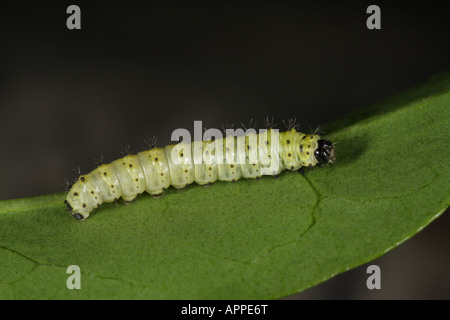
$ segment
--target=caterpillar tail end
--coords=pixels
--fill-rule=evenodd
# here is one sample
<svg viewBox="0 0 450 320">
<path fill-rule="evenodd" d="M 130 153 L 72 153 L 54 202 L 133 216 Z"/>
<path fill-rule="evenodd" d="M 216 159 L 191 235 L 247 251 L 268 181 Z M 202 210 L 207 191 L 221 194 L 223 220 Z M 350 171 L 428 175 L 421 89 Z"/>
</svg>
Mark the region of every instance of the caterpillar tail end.
<svg viewBox="0 0 450 320">
<path fill-rule="evenodd" d="M 74 211 L 74 210 L 70 204 L 66 199 L 64 202 L 66 204 L 67 210 L 73 217 L 77 219 L 82 221 L 88 218 L 89 214 L 82 215 L 82 214 L 75 212 Z"/>
</svg>

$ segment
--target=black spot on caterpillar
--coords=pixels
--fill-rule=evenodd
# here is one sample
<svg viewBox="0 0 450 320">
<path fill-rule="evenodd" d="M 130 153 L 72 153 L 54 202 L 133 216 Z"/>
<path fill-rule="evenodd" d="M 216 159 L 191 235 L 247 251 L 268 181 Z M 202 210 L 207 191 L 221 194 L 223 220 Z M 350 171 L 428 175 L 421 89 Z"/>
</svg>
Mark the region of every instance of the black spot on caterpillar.
<svg viewBox="0 0 450 320">
<path fill-rule="evenodd" d="M 159 148 L 152 143 L 150 149 L 136 154 L 129 154 L 127 149 L 124 157 L 107 164 L 101 164 L 89 174 L 81 175 L 70 188 L 65 203 L 68 211 L 76 218 L 80 220 L 85 220 L 95 208 L 99 207 L 102 203 L 116 201 L 121 197 L 126 203 L 130 202 L 139 194 L 146 192 L 156 197 L 162 194 L 164 190 L 171 186 L 175 188 L 183 188 L 194 182 L 203 186 L 211 184 L 218 180 L 234 182 L 243 177 L 258 179 L 263 175 L 270 175 L 277 176 L 284 169 L 294 171 L 299 170 L 303 173 L 302 167 L 310 167 L 335 162 L 335 148 L 332 142 L 321 138 L 316 134 L 305 134 L 297 131 L 295 121 L 290 120 L 287 125 L 288 130 L 283 132 L 270 128 L 257 134 L 255 130 L 247 130 L 244 135 L 237 136 L 229 135 L 222 139 L 213 139 L 189 142 L 184 139 L 180 143 Z"/>
</svg>

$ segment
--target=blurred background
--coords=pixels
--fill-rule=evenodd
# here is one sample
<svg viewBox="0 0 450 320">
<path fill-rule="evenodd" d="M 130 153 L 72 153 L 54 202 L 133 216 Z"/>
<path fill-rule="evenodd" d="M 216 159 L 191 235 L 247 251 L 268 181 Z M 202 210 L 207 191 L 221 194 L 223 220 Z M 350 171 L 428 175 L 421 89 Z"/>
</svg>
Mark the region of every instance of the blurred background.
<svg viewBox="0 0 450 320">
<path fill-rule="evenodd" d="M 296 117 L 305 131 L 343 116 L 426 80 L 429 76 L 450 69 L 449 24 L 447 12 L 442 5 L 429 3 L 376 1 L 320 2 L 212 3 L 103 1 L 41 2 L 2 5 L 0 23 L 0 165 L 1 171 L 0 200 L 34 196 L 64 191 L 62 184 L 65 178 L 72 180 L 76 176 L 73 169 L 79 166 L 85 174 L 95 168 L 94 158 L 110 162 L 120 156 L 121 146 L 130 145 L 133 153 L 146 149 L 144 140 L 156 135 L 160 145 L 168 144 L 173 130 L 177 128 L 193 129 L 193 120 L 202 120 L 204 127 L 219 128 L 224 124 L 247 124 L 252 117 L 261 124 L 266 115 L 275 116 L 279 124 L 288 117 Z M 415 237 L 371 264 L 379 264 L 382 272 L 382 290 L 370 291 L 365 286 L 367 265 L 354 269 L 289 299 L 450 299 L 449 216 L 445 214 Z M 67 6 L 77 4 L 81 9 L 81 30 L 70 30 L 66 28 Z M 381 30 L 368 30 L 366 9 L 372 3 L 381 7 Z"/>
</svg>

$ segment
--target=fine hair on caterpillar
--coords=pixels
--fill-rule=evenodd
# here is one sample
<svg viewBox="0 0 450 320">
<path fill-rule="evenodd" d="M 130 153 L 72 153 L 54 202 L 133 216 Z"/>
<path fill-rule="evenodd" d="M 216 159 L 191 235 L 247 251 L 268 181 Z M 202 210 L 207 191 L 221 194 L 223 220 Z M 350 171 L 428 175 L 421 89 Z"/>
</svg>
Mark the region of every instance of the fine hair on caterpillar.
<svg viewBox="0 0 450 320">
<path fill-rule="evenodd" d="M 288 121 L 286 125 L 288 130 L 281 132 L 271 126 L 258 132 L 252 128 L 229 128 L 222 130 L 211 128 L 203 131 L 202 121 L 194 121 L 194 131 L 193 138 L 187 129 L 180 128 L 173 131 L 170 139 L 179 143 L 157 148 L 155 137 L 149 145 L 151 149 L 130 155 L 128 146 L 123 153 L 123 157 L 108 164 L 104 164 L 100 160 L 98 167 L 88 174 L 79 176 L 70 189 L 65 201 L 68 210 L 76 219 L 85 220 L 93 210 L 105 202 L 113 202 L 121 198 L 126 202 L 130 202 L 139 194 L 146 192 L 155 197 L 160 196 L 168 187 L 183 188 L 194 182 L 200 185 L 209 185 L 217 180 L 234 182 L 242 178 L 258 179 L 264 175 L 278 176 L 281 171 L 286 170 L 303 172 L 303 167 L 321 166 L 335 161 L 335 147 L 331 141 L 323 139 L 316 133 L 297 133 L 295 119 Z"/>
</svg>

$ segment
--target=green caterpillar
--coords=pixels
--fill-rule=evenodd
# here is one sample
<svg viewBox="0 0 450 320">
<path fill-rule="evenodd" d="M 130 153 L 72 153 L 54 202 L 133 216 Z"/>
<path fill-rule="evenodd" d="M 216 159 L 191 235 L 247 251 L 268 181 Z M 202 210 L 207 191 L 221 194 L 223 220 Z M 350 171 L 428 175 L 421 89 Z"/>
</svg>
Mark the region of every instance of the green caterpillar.
<svg viewBox="0 0 450 320">
<path fill-rule="evenodd" d="M 77 219 L 84 220 L 89 217 L 91 212 L 105 202 L 113 202 L 121 198 L 126 202 L 130 202 L 138 195 L 145 191 L 156 197 L 161 195 L 163 191 L 171 186 L 175 188 L 183 188 L 194 182 L 200 185 L 208 185 L 218 180 L 235 182 L 242 177 L 259 179 L 263 175 L 277 175 L 284 170 L 299 170 L 303 173 L 302 168 L 331 163 L 335 161 L 335 147 L 329 140 L 321 139 L 319 135 L 301 133 L 292 128 L 284 133 L 272 128 L 258 134 L 254 131 L 238 137 L 228 136 L 224 138 L 204 141 L 182 142 L 162 148 L 153 147 L 149 150 L 141 152 L 135 155 L 131 154 L 107 164 L 100 165 L 89 174 L 81 175 L 71 187 L 65 201 L 68 211 Z"/>
</svg>

